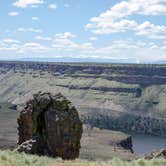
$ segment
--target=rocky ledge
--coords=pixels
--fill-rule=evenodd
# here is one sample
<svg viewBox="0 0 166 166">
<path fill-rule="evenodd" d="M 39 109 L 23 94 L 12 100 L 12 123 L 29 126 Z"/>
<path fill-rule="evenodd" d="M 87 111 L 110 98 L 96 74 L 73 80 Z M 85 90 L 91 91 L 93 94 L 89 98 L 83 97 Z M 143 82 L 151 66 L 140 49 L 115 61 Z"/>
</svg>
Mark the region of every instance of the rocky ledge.
<svg viewBox="0 0 166 166">
<path fill-rule="evenodd" d="M 129 150 L 133 153 L 134 153 L 133 149 L 132 138 L 133 137 L 129 136 L 127 138 L 120 140 L 122 141 L 117 142 L 117 145 L 123 147 L 125 149 Z"/>
</svg>

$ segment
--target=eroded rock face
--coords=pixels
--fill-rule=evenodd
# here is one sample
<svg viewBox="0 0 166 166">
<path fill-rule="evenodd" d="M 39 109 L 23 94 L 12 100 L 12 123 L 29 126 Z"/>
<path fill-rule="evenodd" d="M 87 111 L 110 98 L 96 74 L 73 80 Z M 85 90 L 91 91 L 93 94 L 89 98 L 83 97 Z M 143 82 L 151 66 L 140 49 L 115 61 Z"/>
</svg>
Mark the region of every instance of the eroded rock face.
<svg viewBox="0 0 166 166">
<path fill-rule="evenodd" d="M 154 151 L 148 154 L 146 154 L 144 158 L 147 159 L 153 159 L 158 158 L 162 158 L 166 159 L 166 150 L 164 149 L 162 149 L 158 151 Z"/>
<path fill-rule="evenodd" d="M 66 99 L 65 97 L 60 94 L 53 95 L 49 93 L 43 93 L 39 92 L 33 96 L 33 99 L 29 100 L 23 110 L 22 110 L 18 119 L 18 130 L 19 138 L 18 143 L 19 145 L 17 149 L 18 151 L 23 152 L 34 154 L 43 155 L 48 155 L 54 157 L 61 157 L 64 159 L 74 159 L 79 156 L 80 142 L 81 137 L 83 129 L 82 128 L 82 124 L 79 118 L 78 113 L 74 106 L 72 106 L 71 102 Z"/>
</svg>

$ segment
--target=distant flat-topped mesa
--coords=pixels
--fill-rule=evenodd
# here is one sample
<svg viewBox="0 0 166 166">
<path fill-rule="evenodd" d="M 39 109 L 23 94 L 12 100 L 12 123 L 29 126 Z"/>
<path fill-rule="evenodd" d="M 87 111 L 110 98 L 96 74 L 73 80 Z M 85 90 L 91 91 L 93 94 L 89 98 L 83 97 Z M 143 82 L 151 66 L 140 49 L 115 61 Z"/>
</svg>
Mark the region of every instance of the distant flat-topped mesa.
<svg viewBox="0 0 166 166">
<path fill-rule="evenodd" d="M 19 145 L 17 149 L 20 152 L 24 152 L 32 154 L 45 155 L 56 157 L 61 157 L 64 159 L 74 159 L 79 157 L 80 144 L 80 140 L 82 135 L 82 124 L 79 118 L 77 111 L 73 105 L 65 97 L 60 94 L 53 95 L 50 93 L 44 93 L 40 92 L 35 94 L 32 99 L 27 102 L 23 110 L 22 110 L 18 119 L 18 129 L 19 139 L 18 141 Z"/>
<path fill-rule="evenodd" d="M 60 75 L 65 74 L 66 76 L 69 75 L 75 77 L 84 77 L 95 78 L 100 77 L 105 78 L 109 80 L 119 81 L 125 83 L 129 83 L 133 84 L 138 83 L 143 85 L 156 84 L 165 84 L 166 80 L 165 75 L 166 77 L 166 65 L 150 64 L 111 64 L 107 63 L 103 64 L 95 63 L 69 63 L 39 62 L 8 62 L 0 61 L 0 68 L 4 68 L 8 71 L 10 70 L 14 70 L 14 72 L 20 72 L 25 73 L 28 69 L 45 72 L 46 71 L 51 73 L 55 75 Z"/>
<path fill-rule="evenodd" d="M 69 68 L 72 69 L 72 70 L 68 73 L 73 74 L 78 70 L 87 74 L 101 74 L 104 72 L 107 74 L 111 74 L 111 72 L 115 74 L 115 73 L 120 74 L 120 73 L 123 74 L 138 75 L 136 74 L 145 75 L 166 75 L 162 72 L 165 71 L 166 71 L 166 64 L 127 64 L 103 63 L 71 63 L 51 62 L 37 62 L 19 61 L 0 61 L 0 67 L 11 69 L 18 69 L 24 70 L 28 69 L 39 70 L 52 71 L 52 72 L 56 71 L 57 72 L 58 71 L 62 73 L 67 71 Z"/>
</svg>

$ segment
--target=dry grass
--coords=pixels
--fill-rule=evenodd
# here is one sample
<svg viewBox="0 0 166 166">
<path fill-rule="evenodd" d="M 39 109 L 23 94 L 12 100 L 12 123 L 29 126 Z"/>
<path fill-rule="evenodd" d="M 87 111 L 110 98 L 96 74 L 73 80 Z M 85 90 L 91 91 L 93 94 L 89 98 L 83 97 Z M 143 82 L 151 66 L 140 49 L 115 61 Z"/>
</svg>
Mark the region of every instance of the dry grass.
<svg viewBox="0 0 166 166">
<path fill-rule="evenodd" d="M 165 159 L 161 159 L 147 160 L 142 160 L 144 159 L 137 160 L 130 162 L 123 161 L 117 158 L 114 159 L 109 161 L 94 161 L 82 160 L 68 161 L 64 161 L 60 159 L 56 159 L 45 157 L 40 157 L 33 155 L 27 155 L 23 153 L 17 153 L 9 151 L 0 151 L 0 166 L 166 166 L 166 161 Z"/>
<path fill-rule="evenodd" d="M 67 161 L 65 162 L 59 162 L 48 165 L 49 166 L 111 166 L 112 165 L 110 161 L 109 163 L 103 162 L 95 162 L 81 161 Z"/>
</svg>

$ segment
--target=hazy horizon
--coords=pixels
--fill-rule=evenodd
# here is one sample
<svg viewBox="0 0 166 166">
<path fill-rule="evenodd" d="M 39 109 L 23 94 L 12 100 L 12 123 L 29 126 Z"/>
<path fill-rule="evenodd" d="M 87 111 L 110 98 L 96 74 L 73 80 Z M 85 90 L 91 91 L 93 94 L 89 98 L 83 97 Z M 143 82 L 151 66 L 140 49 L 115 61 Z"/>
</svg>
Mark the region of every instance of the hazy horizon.
<svg viewBox="0 0 166 166">
<path fill-rule="evenodd" d="M 133 60 L 114 60 L 106 59 L 102 59 L 102 62 L 100 59 L 88 58 L 21 58 L 19 59 L 0 59 L 0 62 L 14 62 L 12 61 L 21 62 L 46 62 L 51 63 L 49 62 L 58 63 L 96 63 L 100 64 L 104 63 L 113 64 L 155 64 L 153 65 L 158 64 L 165 65 L 166 63 L 166 61 L 162 61 L 150 62 L 151 61 L 143 62 L 137 62 L 132 59 Z"/>
</svg>

